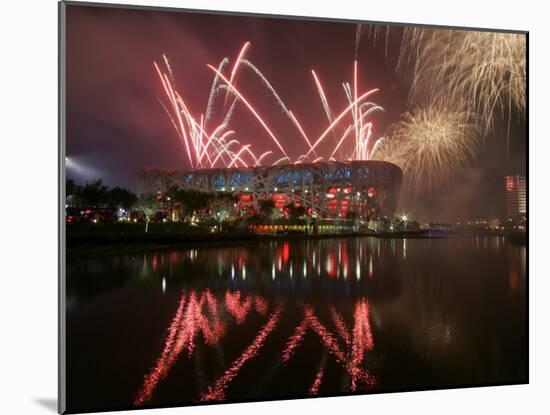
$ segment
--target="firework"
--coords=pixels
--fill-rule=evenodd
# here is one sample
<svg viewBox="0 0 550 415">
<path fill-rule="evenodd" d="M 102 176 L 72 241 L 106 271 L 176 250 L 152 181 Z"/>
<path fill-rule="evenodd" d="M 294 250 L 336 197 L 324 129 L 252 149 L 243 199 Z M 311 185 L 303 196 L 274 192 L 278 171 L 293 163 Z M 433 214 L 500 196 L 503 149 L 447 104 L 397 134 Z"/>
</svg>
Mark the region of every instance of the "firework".
<svg viewBox="0 0 550 415">
<path fill-rule="evenodd" d="M 290 117 L 290 112 L 287 108 L 285 104 L 269 81 L 261 71 L 253 64 L 247 59 L 243 59 L 242 62 L 245 66 L 251 70 L 253 74 L 254 74 L 258 77 L 275 99 L 277 103 L 281 109 L 286 115 Z"/>
<path fill-rule="evenodd" d="M 170 76 L 170 78 L 174 83 L 175 79 L 174 74 L 173 75 L 172 69 L 170 65 L 169 61 L 166 55 L 164 53 L 162 56 L 165 63 L 165 65 L 167 69 Z"/>
<path fill-rule="evenodd" d="M 341 147 L 352 128 L 355 132 L 355 144 L 354 151 L 349 155 L 348 159 L 359 160 L 366 160 L 370 159 L 373 147 L 369 147 L 369 142 L 371 130 L 365 136 L 365 130 L 363 127 L 363 123 L 367 117 L 376 111 L 383 110 L 383 108 L 372 103 L 360 103 L 361 99 L 358 99 L 358 64 L 356 59 L 353 68 L 354 88 L 352 89 L 349 83 L 343 82 L 344 93 L 348 102 L 354 108 L 351 113 L 352 119 L 352 123 L 347 126 L 342 126 L 344 131 L 342 137 L 338 139 L 334 128 L 330 129 L 334 140 L 335 146 L 328 159 L 332 160 L 336 153 L 342 158 Z M 318 91 L 322 106 L 328 121 L 332 125 L 334 121 L 334 117 L 321 83 L 316 73 L 312 70 L 312 74 Z M 370 105 L 374 107 L 367 110 Z M 334 124 L 335 128 L 338 121 Z"/>
<path fill-rule="evenodd" d="M 284 155 L 287 156 L 286 152 L 277 138 L 271 130 L 263 119 L 249 102 L 229 80 L 214 67 L 210 65 L 206 65 L 213 71 L 224 81 L 234 94 L 238 97 L 240 101 L 244 103 L 246 106 L 259 122 L 275 143 Z"/>
<path fill-rule="evenodd" d="M 241 49 L 232 69 L 229 80 L 231 84 L 232 83 L 236 82 L 234 80 L 237 74 L 238 69 L 242 60 L 244 57 L 247 50 L 250 46 L 250 42 L 248 41 L 247 40 Z M 224 103 L 224 109 L 227 103 L 229 90 L 227 90 L 226 93 Z"/>
<path fill-rule="evenodd" d="M 419 108 L 403 114 L 399 122 L 390 128 L 389 136 L 379 148 L 373 158 L 394 162 L 401 167 L 404 173 L 405 180 L 411 188 L 416 189 L 426 188 L 431 189 L 440 184 L 447 182 L 451 177 L 451 172 L 455 171 L 472 157 L 478 145 L 478 130 L 471 121 L 472 117 L 471 113 L 452 111 L 434 106 L 425 108 Z"/>
<path fill-rule="evenodd" d="M 356 27 L 355 41 L 356 49 L 355 56 L 357 58 L 361 40 L 365 33 L 370 40 L 371 44 L 376 45 L 384 37 L 385 57 L 388 58 L 388 48 L 390 36 L 391 25 L 377 24 L 376 25 L 370 24 L 367 25 L 363 24 L 357 24 Z M 367 26 L 366 32 L 364 26 Z"/>
<path fill-rule="evenodd" d="M 526 37 L 520 34 L 468 31 L 412 28 L 404 30 L 401 54 L 398 67 L 403 68 L 409 63 L 414 63 L 414 79 L 411 91 L 411 99 L 415 102 L 444 102 L 458 111 L 473 111 L 477 113 L 485 134 L 491 131 L 495 115 L 499 113 L 510 120 L 513 107 L 523 113 L 526 102 Z"/>
<path fill-rule="evenodd" d="M 354 109 L 357 103 L 363 100 L 372 94 L 378 91 L 378 89 L 373 89 L 368 91 L 349 104 L 333 121 L 328 127 L 315 142 L 312 146 L 310 150 L 306 153 L 306 157 L 314 150 L 333 129 L 348 113 Z"/>
<path fill-rule="evenodd" d="M 358 65 L 356 60 L 353 66 L 353 87 L 348 83 L 344 83 L 344 91 L 348 104 L 342 112 L 334 114 L 315 70 L 311 71 L 329 125 L 313 144 L 294 112 L 290 111 L 277 91 L 265 76 L 245 55 L 252 43 L 246 42 L 241 49 L 228 74 L 224 74 L 230 63 L 229 58 L 223 58 L 216 69 L 212 64 L 206 66 L 215 73 L 207 103 L 205 112 L 195 116 L 175 86 L 175 78 L 167 57 L 162 55 L 166 71 L 161 70 L 158 64 L 154 63 L 168 102 L 161 103 L 179 137 L 192 168 L 211 168 L 221 164 L 226 168 L 237 167 L 258 166 L 269 157 L 276 160 L 270 164 L 314 162 L 322 160 L 333 160 L 337 152 L 341 156 L 344 143 L 348 137 L 354 136 L 356 142 L 346 158 L 351 159 L 366 160 L 371 158 L 381 139 L 373 140 L 372 123 L 366 121 L 374 112 L 384 110 L 373 102 L 365 102 L 366 98 L 379 90 L 374 89 L 360 94 L 358 84 Z M 285 147 L 274 132 L 268 125 L 269 120 L 264 118 L 236 84 L 237 76 L 240 68 L 247 69 L 265 87 L 306 145 L 303 153 L 294 158 L 287 154 Z M 230 129 L 231 120 L 237 107 L 237 103 L 241 103 L 260 124 L 276 146 L 277 154 L 269 150 L 257 156 L 250 143 L 242 143 L 234 137 L 227 141 L 228 137 L 237 133 Z M 317 154 L 321 146 L 326 149 L 325 139 L 330 134 L 335 138 L 334 146 L 328 157 Z M 209 128 L 216 114 L 216 100 L 221 93 L 224 97 L 222 111 L 216 118 L 223 119 L 221 123 Z M 340 139 L 336 138 L 336 127 L 345 132 Z"/>
<path fill-rule="evenodd" d="M 216 75 L 212 84 L 206 110 L 206 121 L 207 123 L 213 114 L 213 107 L 216 95 L 220 91 L 217 87 L 219 79 Z M 220 72 L 222 72 L 224 68 L 229 62 L 228 58 L 224 58 L 220 63 L 217 69 Z"/>
<path fill-rule="evenodd" d="M 358 53 L 363 31 L 363 25 L 361 24 L 356 24 L 355 41 L 355 57 L 357 58 Z"/>
<path fill-rule="evenodd" d="M 230 89 L 225 85 L 219 85 L 219 76 L 215 76 L 207 104 L 206 117 L 201 113 L 198 121 L 192 116 L 184 100 L 173 85 L 173 76 L 167 58 L 163 56 L 170 77 L 160 69 L 156 62 L 154 64 L 169 102 L 167 106 L 161 101 L 163 108 L 167 113 L 186 151 L 187 156 L 192 167 L 214 167 L 219 160 L 226 166 L 245 166 L 257 162 L 266 156 L 265 152 L 259 159 L 250 149 L 250 145 L 242 145 L 236 138 L 226 142 L 225 138 L 236 132 L 233 131 L 225 131 L 229 123 L 235 108 L 236 100 L 233 101 L 229 109 L 224 115 L 223 122 L 214 128 L 211 134 L 206 133 L 206 125 L 213 114 L 214 102 L 220 91 Z M 222 69 L 230 62 L 224 57 L 218 68 Z M 246 152 L 249 156 L 252 162 L 247 162 L 241 156 Z M 234 65 L 233 76 L 237 69 Z"/>
<path fill-rule="evenodd" d="M 332 123 L 333 119 L 332 111 L 331 110 L 327 99 L 323 89 L 320 81 L 314 70 L 311 70 L 311 72 L 315 82 L 320 98 L 322 105 L 329 123 Z"/>
<path fill-rule="evenodd" d="M 290 117 L 294 123 L 296 127 L 308 145 L 308 146 L 311 150 L 312 146 L 311 143 L 307 135 L 304 131 L 301 125 L 298 121 L 297 119 L 292 112 L 293 111 L 289 111 Z M 317 156 L 315 150 L 312 150 L 315 156 Z"/>
</svg>

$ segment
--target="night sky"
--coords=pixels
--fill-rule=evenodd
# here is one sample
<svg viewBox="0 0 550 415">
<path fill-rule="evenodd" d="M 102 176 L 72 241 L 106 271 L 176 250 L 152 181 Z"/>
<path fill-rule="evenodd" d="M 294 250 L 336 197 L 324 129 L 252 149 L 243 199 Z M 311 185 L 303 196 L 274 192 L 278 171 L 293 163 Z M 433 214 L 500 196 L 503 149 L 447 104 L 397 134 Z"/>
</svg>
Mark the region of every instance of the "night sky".
<svg viewBox="0 0 550 415">
<path fill-rule="evenodd" d="M 206 65 L 216 66 L 226 55 L 232 64 L 243 44 L 250 40 L 252 44 L 246 56 L 267 76 L 290 110 L 295 113 L 309 136 L 318 137 L 328 125 L 310 70 L 314 68 L 321 80 L 333 111 L 338 114 L 347 105 L 341 82 L 353 82 L 356 24 L 291 20 L 80 6 L 67 6 L 67 154 L 79 168 L 69 168 L 67 175 L 80 183 L 100 178 L 108 185 L 119 185 L 136 191 L 136 173 L 141 167 L 152 166 L 184 169 L 189 167 L 186 154 L 171 123 L 159 102 L 164 94 L 152 62 L 161 62 L 163 52 L 168 58 L 176 80 L 176 87 L 197 119 L 205 110 L 214 74 Z M 509 153 L 506 157 L 506 121 L 497 118 L 495 132 L 484 140 L 478 156 L 457 175 L 453 184 L 428 195 L 403 194 L 400 209 L 421 220 L 440 220 L 478 216 L 502 216 L 504 212 L 504 175 L 509 174 L 525 174 L 527 141 L 524 116 L 513 114 Z M 375 136 L 381 135 L 406 109 L 410 78 L 406 73 L 396 74 L 395 68 L 399 46 L 400 27 L 391 28 L 389 42 L 364 35 L 358 48 L 359 91 L 381 88 L 371 99 L 386 110 L 373 117 Z M 242 70 L 237 81 L 239 88 L 262 115 L 292 158 L 305 153 L 305 142 L 259 80 L 246 70 Z M 231 125 L 241 143 L 251 143 L 257 155 L 276 146 L 247 110 L 242 106 L 237 109 Z"/>
</svg>

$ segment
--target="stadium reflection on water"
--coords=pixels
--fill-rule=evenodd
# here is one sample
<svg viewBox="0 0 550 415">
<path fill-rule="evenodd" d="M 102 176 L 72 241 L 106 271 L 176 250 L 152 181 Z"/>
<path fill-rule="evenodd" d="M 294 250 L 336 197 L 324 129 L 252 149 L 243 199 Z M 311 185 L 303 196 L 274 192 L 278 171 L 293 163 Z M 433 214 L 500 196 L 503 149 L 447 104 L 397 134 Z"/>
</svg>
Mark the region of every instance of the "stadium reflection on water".
<svg viewBox="0 0 550 415">
<path fill-rule="evenodd" d="M 68 384 L 69 408 L 74 410 L 192 404 L 199 401 L 251 400 L 500 383 L 526 382 L 526 247 L 513 245 L 501 237 L 471 237 L 439 240 L 355 238 L 300 241 L 280 241 L 185 249 L 91 259 L 68 263 L 69 312 L 68 317 Z"/>
</svg>

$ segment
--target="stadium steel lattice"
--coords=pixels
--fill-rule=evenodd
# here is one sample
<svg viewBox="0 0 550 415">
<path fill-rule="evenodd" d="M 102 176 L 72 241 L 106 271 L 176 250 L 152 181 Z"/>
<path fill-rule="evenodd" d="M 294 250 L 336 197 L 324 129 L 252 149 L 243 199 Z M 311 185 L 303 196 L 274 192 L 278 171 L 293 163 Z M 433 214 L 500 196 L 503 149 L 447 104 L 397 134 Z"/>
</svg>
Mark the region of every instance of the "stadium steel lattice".
<svg viewBox="0 0 550 415">
<path fill-rule="evenodd" d="M 326 217 L 346 217 L 351 212 L 362 218 L 369 218 L 393 215 L 397 206 L 402 180 L 402 170 L 394 164 L 382 161 L 351 161 L 347 162 L 336 162 L 240 168 L 222 168 L 187 171 L 152 168 L 143 168 L 138 173 L 139 189 L 141 193 L 155 192 L 165 192 L 172 187 L 203 192 L 226 192 L 238 195 L 240 207 L 257 209 L 259 201 L 271 199 L 275 202 L 275 207 L 282 208 L 292 202 L 297 206 L 304 206 L 311 214 Z"/>
</svg>

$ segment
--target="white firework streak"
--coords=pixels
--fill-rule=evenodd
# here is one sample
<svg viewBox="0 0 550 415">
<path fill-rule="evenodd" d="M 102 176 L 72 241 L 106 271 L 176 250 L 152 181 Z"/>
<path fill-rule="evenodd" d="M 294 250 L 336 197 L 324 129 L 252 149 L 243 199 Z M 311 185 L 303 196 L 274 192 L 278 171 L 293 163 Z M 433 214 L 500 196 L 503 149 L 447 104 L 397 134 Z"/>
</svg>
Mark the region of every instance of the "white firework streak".
<svg viewBox="0 0 550 415">
<path fill-rule="evenodd" d="M 175 82 L 175 78 L 173 73 L 168 59 L 166 55 L 164 54 L 163 53 L 163 58 L 172 82 Z"/>
<path fill-rule="evenodd" d="M 213 107 L 215 99 L 217 95 L 217 85 L 219 81 L 219 76 L 220 75 L 216 74 L 213 81 L 206 109 L 205 127 L 213 114 Z M 218 72 L 222 72 L 224 67 L 229 64 L 229 59 L 226 57 L 224 57 L 218 66 Z"/>
<path fill-rule="evenodd" d="M 284 102 L 278 94 L 277 92 L 268 80 L 258 68 L 247 59 L 242 59 L 241 62 L 255 74 L 264 84 L 271 93 L 274 98 L 281 109 L 286 115 L 290 117 L 289 111 Z"/>
<path fill-rule="evenodd" d="M 330 124 L 333 120 L 332 112 L 331 110 L 327 99 L 319 79 L 314 70 L 311 70 L 312 74 L 314 78 L 315 83 L 326 115 L 329 122 Z"/>
<path fill-rule="evenodd" d="M 287 156 L 283 156 L 283 157 L 279 159 L 272 164 L 273 166 L 277 165 L 282 162 L 285 161 L 292 162 L 292 160 Z"/>
<path fill-rule="evenodd" d="M 259 166 L 262 160 L 267 156 L 273 154 L 273 152 L 271 151 L 265 151 L 261 156 L 256 159 L 255 166 Z"/>
</svg>

